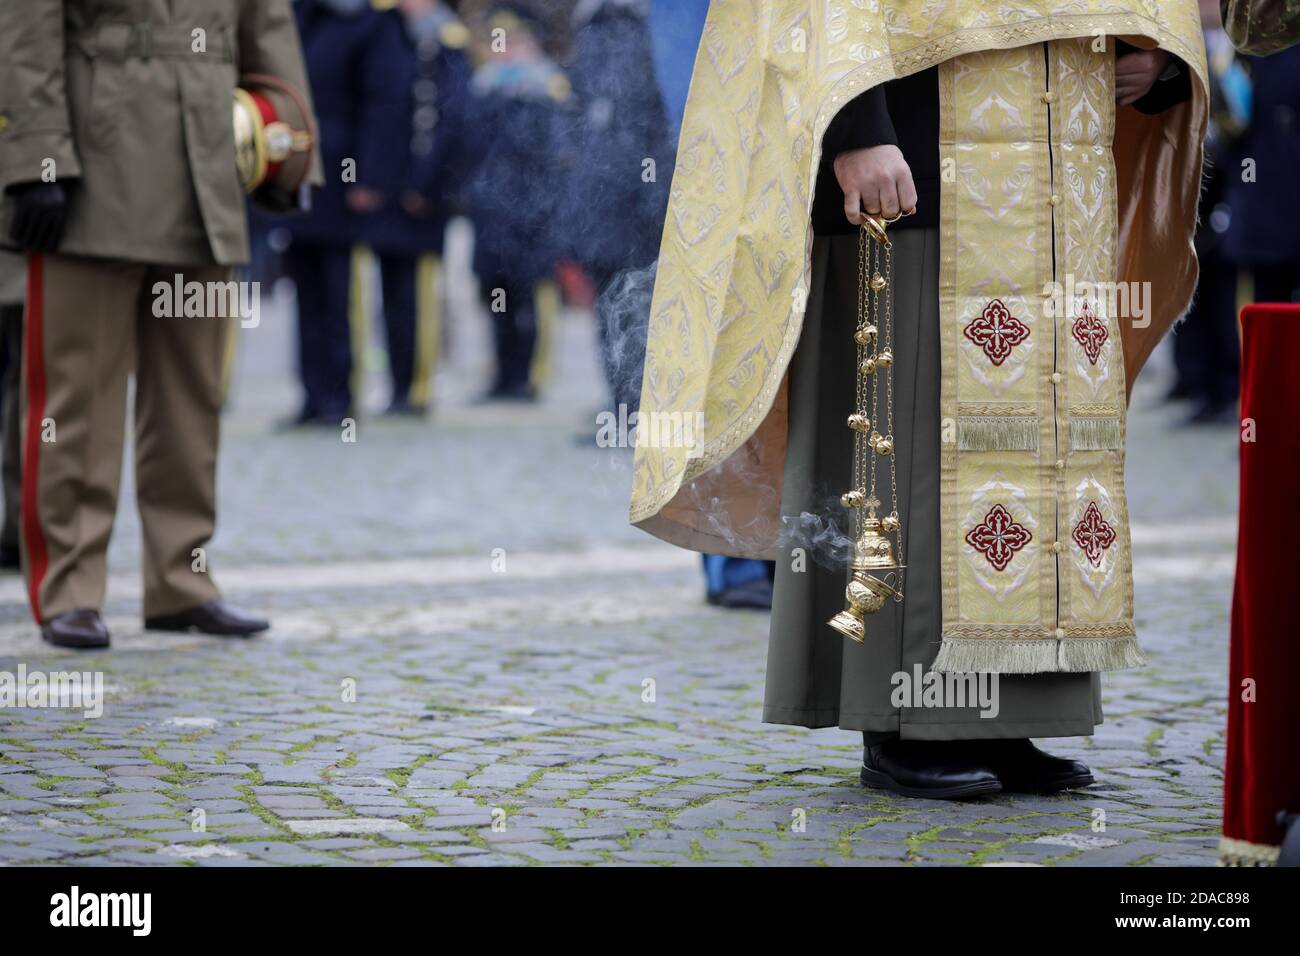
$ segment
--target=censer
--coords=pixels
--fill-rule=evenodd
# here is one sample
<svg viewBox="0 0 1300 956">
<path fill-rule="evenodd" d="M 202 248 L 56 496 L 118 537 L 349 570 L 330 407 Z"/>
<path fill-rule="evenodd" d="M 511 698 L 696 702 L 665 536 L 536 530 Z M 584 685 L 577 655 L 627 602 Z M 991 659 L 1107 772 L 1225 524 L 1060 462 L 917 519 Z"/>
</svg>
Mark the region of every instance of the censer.
<svg viewBox="0 0 1300 956">
<path fill-rule="evenodd" d="M 903 554 L 900 516 L 898 511 L 893 412 L 893 355 L 892 244 L 885 231 L 889 220 L 867 215 L 859 233 L 859 287 L 857 324 L 854 335 L 856 345 L 856 407 L 846 423 L 854 435 L 853 488 L 842 495 L 840 500 L 853 516 L 854 550 L 846 593 L 846 607 L 827 623 L 839 633 L 861 644 L 865 639 L 867 615 L 880 611 L 890 599 L 902 601 Z M 889 512 L 877 515 L 883 504 L 877 493 L 877 460 L 888 459 L 891 499 Z M 885 414 L 882 431 L 878 426 L 882 391 Z"/>
</svg>

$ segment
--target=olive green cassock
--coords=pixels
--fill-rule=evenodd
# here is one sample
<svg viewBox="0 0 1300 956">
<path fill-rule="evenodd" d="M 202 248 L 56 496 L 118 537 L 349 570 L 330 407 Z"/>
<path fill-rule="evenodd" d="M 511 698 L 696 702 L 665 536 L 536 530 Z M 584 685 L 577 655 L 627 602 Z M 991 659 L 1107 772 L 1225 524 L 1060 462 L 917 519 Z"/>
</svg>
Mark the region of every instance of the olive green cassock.
<svg viewBox="0 0 1300 956">
<path fill-rule="evenodd" d="M 1102 720 L 1099 674 L 1084 672 L 994 676 L 997 716 L 981 716 L 980 707 L 896 707 L 894 675 L 928 671 L 939 649 L 942 617 L 939 538 L 940 450 L 939 229 L 897 229 L 893 235 L 895 353 L 894 392 L 897 479 L 906 564 L 905 599 L 867 617 L 865 642 L 860 645 L 833 631 L 826 622 L 845 606 L 846 569 L 809 537 L 800 515 L 825 515 L 851 483 L 853 441 L 844 419 L 854 409 L 859 240 L 856 235 L 819 237 L 814 243 L 811 290 L 801 338 L 789 370 L 789 429 L 780 511 L 792 532 L 783 539 L 777 564 L 763 717 L 766 722 L 864 731 L 870 740 L 894 738 L 939 740 L 1088 735 Z M 882 497 L 888 502 L 888 468 L 877 465 Z M 808 561 L 797 560 L 795 548 L 804 548 Z"/>
</svg>

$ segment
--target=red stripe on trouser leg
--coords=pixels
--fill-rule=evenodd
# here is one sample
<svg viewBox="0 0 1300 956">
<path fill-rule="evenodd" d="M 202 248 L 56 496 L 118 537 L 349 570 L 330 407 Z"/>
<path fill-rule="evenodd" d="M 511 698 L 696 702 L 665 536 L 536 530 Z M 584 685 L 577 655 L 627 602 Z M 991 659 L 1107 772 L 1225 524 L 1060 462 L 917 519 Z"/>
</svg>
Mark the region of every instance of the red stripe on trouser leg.
<svg viewBox="0 0 1300 956">
<path fill-rule="evenodd" d="M 45 413 L 46 389 L 43 337 L 43 256 L 34 252 L 28 259 L 27 290 L 24 337 L 24 371 L 27 393 L 27 412 L 24 433 L 22 462 L 21 523 L 26 553 L 26 569 L 30 604 L 37 623 L 43 623 L 40 602 L 40 588 L 47 570 L 48 558 L 38 510 L 38 483 L 42 425 Z"/>
</svg>

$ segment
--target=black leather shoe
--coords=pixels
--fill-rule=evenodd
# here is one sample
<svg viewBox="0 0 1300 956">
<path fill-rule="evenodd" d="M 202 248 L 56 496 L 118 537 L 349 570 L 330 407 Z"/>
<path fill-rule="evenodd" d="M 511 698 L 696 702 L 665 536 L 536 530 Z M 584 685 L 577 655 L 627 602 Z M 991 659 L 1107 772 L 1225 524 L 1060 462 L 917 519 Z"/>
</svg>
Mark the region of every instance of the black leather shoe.
<svg viewBox="0 0 1300 956">
<path fill-rule="evenodd" d="M 1095 781 L 1091 771 L 1084 763 L 1072 759 L 1055 757 L 1038 749 L 1027 739 L 998 739 L 978 742 L 982 759 L 995 771 L 1005 791 L 1013 792 L 1047 794 L 1091 785 Z"/>
<path fill-rule="evenodd" d="M 891 741 L 865 748 L 861 780 L 864 786 L 885 789 L 904 796 L 937 799 L 965 799 L 995 794 L 1003 790 L 998 777 L 981 759 L 970 741 Z"/>
<path fill-rule="evenodd" d="M 266 630 L 271 626 L 268 620 L 247 615 L 229 606 L 225 601 L 219 599 L 179 613 L 145 618 L 145 629 L 184 632 L 196 632 L 220 636 L 247 637 Z"/>
<path fill-rule="evenodd" d="M 89 609 L 78 609 L 53 616 L 44 622 L 41 629 L 43 639 L 54 646 L 75 649 L 102 649 L 110 646 L 110 634 L 97 610 Z"/>
</svg>

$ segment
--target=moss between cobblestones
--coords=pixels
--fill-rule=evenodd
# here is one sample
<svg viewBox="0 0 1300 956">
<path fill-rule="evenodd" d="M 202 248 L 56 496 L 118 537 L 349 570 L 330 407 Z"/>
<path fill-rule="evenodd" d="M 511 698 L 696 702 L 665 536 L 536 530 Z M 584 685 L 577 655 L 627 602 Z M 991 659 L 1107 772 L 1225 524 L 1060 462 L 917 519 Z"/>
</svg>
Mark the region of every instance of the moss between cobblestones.
<svg viewBox="0 0 1300 956">
<path fill-rule="evenodd" d="M 829 785 L 795 783 L 788 774 L 773 774 L 768 771 L 770 748 L 736 742 L 736 754 L 753 754 L 754 763 L 723 771 L 663 781 L 642 791 L 619 793 L 616 799 L 626 807 L 653 810 L 653 819 L 622 824 L 624 836 L 611 838 L 622 851 L 631 851 L 651 831 L 668 831 L 685 812 L 779 787 L 801 788 L 794 798 L 796 804 L 804 792 L 822 799 Z M 1003 838 L 979 845 L 972 851 L 956 841 L 939 839 L 950 825 L 935 826 L 904 839 L 910 864 L 919 859 L 951 859 L 976 865 L 995 859 L 1009 848 L 1045 836 L 1079 832 L 1088 821 L 1084 811 L 1073 811 L 1079 814 L 1080 827 L 1051 827 L 1030 835 L 1007 836 L 989 828 L 1010 822 L 1032 821 L 1043 813 L 988 818 L 961 824 L 962 829 Z M 776 842 L 792 838 L 789 821 L 759 825 L 735 828 L 735 821 L 744 819 L 745 810 L 736 810 L 725 829 L 716 824 L 685 830 L 701 835 L 690 840 L 690 862 L 724 859 L 747 864 L 776 858 Z M 839 830 L 830 854 L 851 858 L 859 834 L 878 824 L 915 819 L 913 809 L 882 793 L 866 801 L 854 800 L 817 808 L 817 814 L 847 814 L 857 817 Z M 296 833 L 272 811 L 258 802 L 254 788 L 263 784 L 263 775 L 253 769 L 232 786 L 253 815 L 273 829 L 275 836 L 214 837 L 218 842 L 234 845 L 273 841 L 296 844 L 312 836 Z M 639 730 L 682 731 L 676 722 L 643 719 L 595 727 L 552 728 L 520 737 L 502 736 L 500 740 L 480 740 L 481 745 L 506 741 L 515 746 L 569 739 L 589 745 L 588 731 L 623 733 Z M 581 781 L 582 785 L 550 803 L 561 809 L 615 783 L 656 776 L 677 763 L 651 753 L 618 751 L 618 757 L 643 757 L 652 763 Z M 599 760 L 610 755 L 590 753 L 591 747 L 579 747 L 582 752 L 560 765 L 532 769 L 522 782 L 498 794 L 474 797 L 478 806 L 503 806 L 510 815 L 518 814 L 531 790 L 544 782 L 548 773 Z M 384 772 L 392 787 L 378 788 L 402 798 L 412 811 L 400 817 L 416 833 L 428 833 L 421 820 L 437 813 L 413 803 L 418 797 L 405 793 L 415 772 L 438 755 L 430 752 L 407 767 Z M 184 764 L 163 759 L 157 751 L 169 745 L 161 742 L 140 751 L 152 764 L 168 771 L 160 779 L 185 818 L 186 795 L 179 787 L 207 777 L 187 770 Z M 671 790 L 722 781 L 723 776 L 743 771 L 761 778 L 750 782 L 725 781 L 724 789 L 691 797 L 675 807 L 647 807 L 644 802 Z M 295 756 L 325 743 L 337 743 L 343 736 L 330 721 L 314 720 L 294 727 L 295 732 L 323 730 L 283 751 L 286 765 L 294 764 Z M 399 842 L 378 834 L 364 834 L 366 845 L 379 848 L 409 847 L 425 861 L 455 865 L 461 859 L 427 844 Z M 471 847 L 512 857 L 530 866 L 540 862 L 484 837 L 483 826 L 463 826 L 449 831 L 463 836 Z M 318 796 L 324 805 L 348 818 L 357 818 L 359 813 L 320 784 L 296 785 L 291 789 Z M 754 858 L 736 859 L 730 852 L 707 852 L 699 840 L 716 840 L 721 834 L 744 844 L 735 853 L 754 847 Z M 1148 831 L 1146 839 L 1175 846 L 1175 838 L 1213 838 L 1218 830 L 1207 827 L 1173 832 Z M 481 719 L 483 710 L 439 703 L 427 705 L 438 720 L 447 715 Z M 539 826 L 546 833 L 548 845 L 560 851 L 573 849 L 574 840 L 558 826 Z M 61 726 L 59 734 L 67 739 L 77 739 L 94 749 L 105 749 L 97 738 L 84 736 L 86 724 Z M 1191 799 L 1196 796 L 1177 783 L 1178 768 L 1170 765 L 1158 782 L 1168 792 Z M 323 772 L 326 784 L 332 781 L 337 772 L 358 766 L 361 754 L 351 751 Z M 1156 727 L 1141 745 L 1149 756 L 1160 759 L 1165 727 Z M 736 726 L 724 720 L 694 720 L 691 727 L 715 726 L 730 739 L 735 736 Z M 1061 853 L 1044 861 L 1049 865 L 1078 858 L 1085 849 L 1061 847 Z M 198 729 L 168 739 L 194 744 L 211 734 L 211 729 Z M 8 746 L 20 755 L 37 749 L 24 741 L 0 738 L 0 748 Z M 37 786 L 50 791 L 74 778 L 54 776 L 38 778 Z M 97 811 L 111 805 L 104 800 L 77 807 L 107 826 Z M 581 807 L 581 822 L 607 820 L 602 809 Z M 599 861 L 619 863 L 617 854 L 604 849 L 590 851 Z M 1185 816 L 1163 814 L 1146 818 L 1151 822 L 1188 822 Z M 350 711 L 322 704 L 309 710 L 313 713 L 336 715 Z M 259 731 L 241 739 L 240 750 L 265 738 L 268 732 Z M 462 791 L 476 788 L 470 778 L 454 781 L 446 790 Z M 1209 759 L 1222 733 L 1203 742 L 1202 749 Z M 355 862 L 341 852 L 319 851 L 323 856 L 343 862 Z M 131 835 L 151 840 L 166 827 L 149 831 L 132 831 Z M 58 750 L 73 760 L 85 758 L 85 749 Z M 148 724 L 125 732 L 124 736 L 142 737 L 150 728 Z M 211 762 L 225 765 L 229 754 L 224 749 L 217 751 Z M 857 750 L 847 746 L 818 748 L 826 754 Z M 1117 799 L 1123 803 L 1128 787 L 1116 781 Z M 1141 865 L 1161 856 L 1153 852 L 1128 865 Z M 0 762 L 17 765 L 22 761 L 0 752 Z M 612 671 L 603 671 L 589 684 L 605 683 Z M 675 862 L 670 853 L 655 863 L 666 866 Z M 1159 721 L 1168 711 L 1157 709 L 1148 714 Z M 853 789 L 854 780 L 846 774 L 842 786 Z M 78 837 L 81 842 L 93 843 L 102 837 Z M 1217 764 L 1206 758 L 1203 764 L 1217 770 Z M 426 683 L 423 676 L 407 683 Z M 816 865 L 828 865 L 828 859 L 818 859 Z M 186 860 L 182 865 L 196 865 L 196 861 Z"/>
<path fill-rule="evenodd" d="M 553 768 L 538 768 L 528 775 L 519 785 L 512 789 L 512 793 L 519 796 L 526 796 L 527 790 L 541 781 L 548 770 Z"/>
<path fill-rule="evenodd" d="M 1202 745 L 1202 749 L 1205 755 L 1209 757 L 1214 746 L 1221 741 L 1226 742 L 1226 727 L 1216 734 L 1206 739 Z M 1218 765 L 1214 763 L 1215 769 L 1219 769 Z"/>
<path fill-rule="evenodd" d="M 170 776 L 165 775 L 159 779 L 171 784 L 178 785 L 195 781 L 201 778 L 197 775 L 187 770 L 182 764 L 162 758 L 154 747 L 141 748 L 141 755 L 155 765 L 170 771 Z"/>
<path fill-rule="evenodd" d="M 842 830 L 836 841 L 835 848 L 842 856 L 847 858 L 852 856 L 853 837 L 863 830 L 871 828 L 878 824 L 888 822 L 896 822 L 902 819 L 902 811 L 885 815 L 869 817 Z"/>
<path fill-rule="evenodd" d="M 251 812 L 265 823 L 279 831 L 292 841 L 298 840 L 301 836 L 295 833 L 274 813 L 260 804 L 253 790 L 254 784 L 246 783 L 237 783 L 233 788 L 239 793 Z M 236 838 L 231 842 L 239 842 Z"/>
<path fill-rule="evenodd" d="M 350 769 L 356 766 L 359 760 L 359 754 L 356 752 L 349 752 L 344 759 L 335 764 L 333 768 L 328 768 L 331 772 L 336 769 Z"/>
<path fill-rule="evenodd" d="M 1158 744 L 1167 732 L 1167 728 L 1163 727 L 1152 728 L 1152 730 L 1143 741 L 1143 748 L 1148 754 L 1154 758 L 1158 758 L 1161 756 Z"/>
<path fill-rule="evenodd" d="M 295 755 L 309 751 L 322 743 L 335 742 L 342 736 L 342 732 L 335 732 L 331 734 L 317 734 L 307 741 L 301 741 L 290 746 L 285 753 L 283 762 L 285 766 L 291 766 L 297 763 Z M 298 728 L 302 730 L 312 729 L 321 725 L 316 724 Z"/>
</svg>

